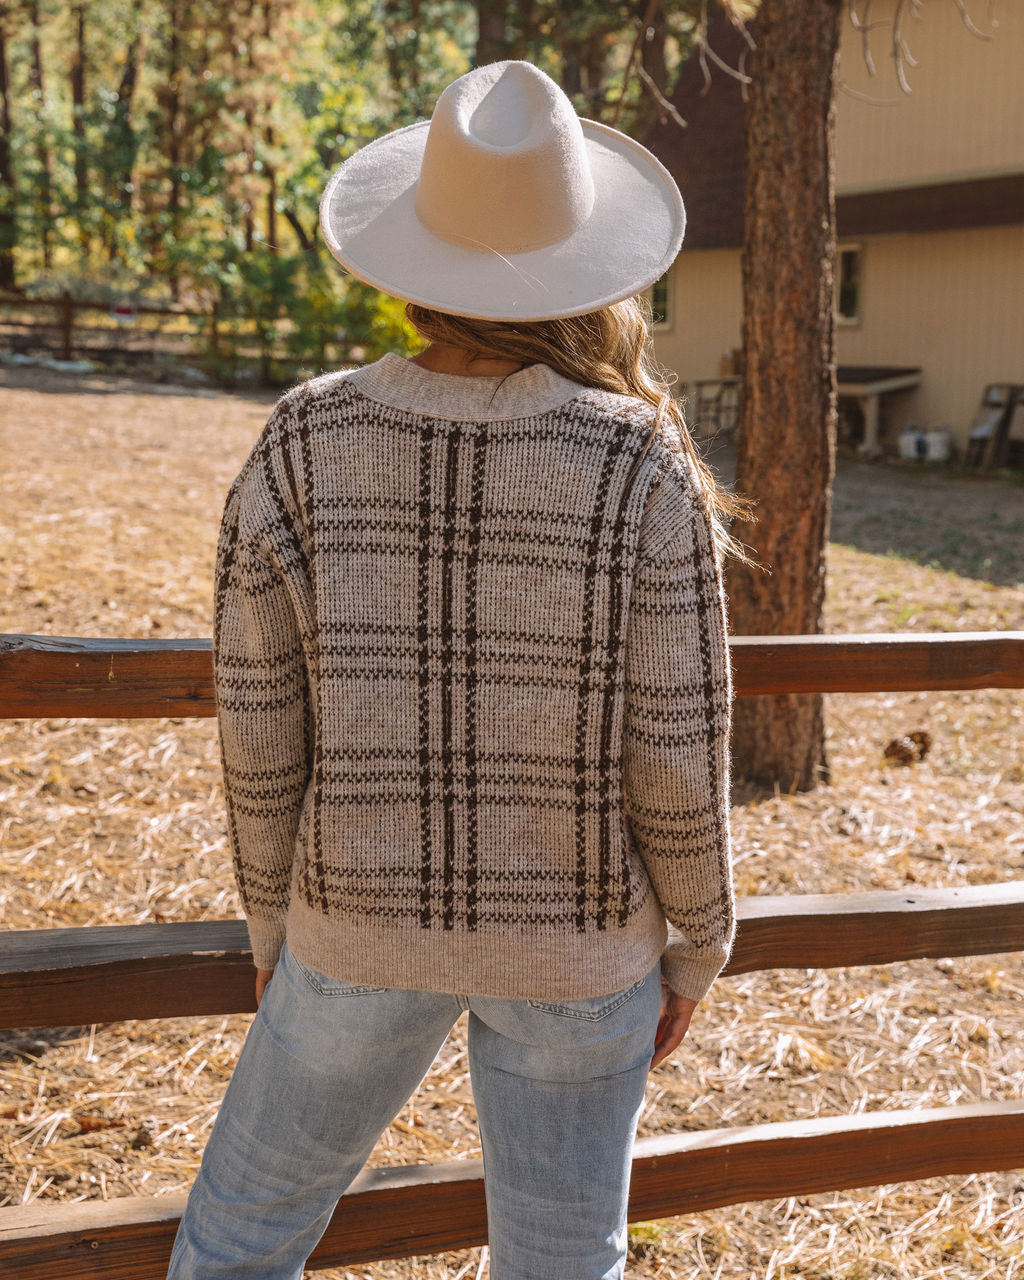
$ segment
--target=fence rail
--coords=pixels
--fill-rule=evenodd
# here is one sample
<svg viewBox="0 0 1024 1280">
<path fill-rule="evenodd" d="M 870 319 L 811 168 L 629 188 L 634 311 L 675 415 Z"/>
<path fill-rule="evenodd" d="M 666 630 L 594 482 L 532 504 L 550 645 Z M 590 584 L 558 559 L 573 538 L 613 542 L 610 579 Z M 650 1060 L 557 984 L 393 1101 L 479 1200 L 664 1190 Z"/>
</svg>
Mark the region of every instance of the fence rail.
<svg viewBox="0 0 1024 1280">
<path fill-rule="evenodd" d="M 17 328 L 23 336 L 38 341 L 41 335 L 54 335 L 56 352 L 61 360 L 71 361 L 77 348 L 80 354 L 96 354 L 95 343 L 86 340 L 101 336 L 108 338 L 123 331 L 123 321 L 118 321 L 113 304 L 92 302 L 73 298 L 68 291 L 54 297 L 31 297 L 18 294 L 0 293 L 0 325 L 6 329 Z M 169 320 L 182 319 L 196 321 L 201 325 L 210 322 L 207 313 L 192 311 L 178 304 L 154 305 L 134 302 L 123 314 L 124 320 L 133 320 L 140 315 Z M 2 311 L 34 313 L 41 309 L 53 312 L 52 320 L 22 320 L 3 315 Z M 83 328 L 75 319 L 81 313 L 94 313 L 104 317 L 105 323 L 98 327 Z M 148 328 L 146 332 L 151 339 L 165 335 L 160 328 Z M 190 335 L 183 333 L 177 336 L 187 344 Z M 101 349 L 108 350 L 108 343 Z"/>
<path fill-rule="evenodd" d="M 0 336 L 17 350 L 47 350 L 66 362 L 76 357 L 119 357 L 133 360 L 147 356 L 200 357 L 241 359 L 246 363 L 280 364 L 290 367 L 315 362 L 315 351 L 304 360 L 281 344 L 295 329 L 294 321 L 282 315 L 265 328 L 273 330 L 273 338 L 261 337 L 261 325 L 251 313 L 217 305 L 200 311 L 175 303 L 101 303 L 73 298 L 67 291 L 55 297 L 32 297 L 0 291 Z M 320 359 L 334 363 L 352 363 L 360 344 L 339 330 L 326 339 Z M 93 316 L 92 322 L 83 323 L 82 316 Z"/>
<path fill-rule="evenodd" d="M 211 641 L 204 639 L 102 639 L 0 634 L 0 718 L 33 717 L 94 717 L 129 718 L 209 716 L 214 713 Z M 930 633 L 924 634 L 731 637 L 730 644 L 737 696 L 801 693 L 880 692 L 1024 687 L 1024 630 L 993 633 Z"/>
<path fill-rule="evenodd" d="M 115 1021 L 246 1012 L 255 1009 L 251 954 L 244 921 L 216 921 L 0 932 L 0 1028 L 32 1026 L 53 1027 Z M 758 896 L 738 899 L 738 929 L 727 975 L 763 970 L 850 967 L 926 958 L 994 954 L 1024 950 L 1024 882 L 946 889 L 827 895 Z"/>
<path fill-rule="evenodd" d="M 947 1175 L 1024 1167 L 1024 1102 L 1015 1100 L 929 1110 L 893 1111 L 681 1134 L 637 1142 L 633 1165 L 629 1220 L 665 1217 L 743 1202 Z M 48 1026 L 251 1011 L 254 1007 L 251 954 L 243 921 L 0 932 L 0 1027 Z M 827 968 L 1024 950 L 1024 882 L 950 889 L 744 898 L 738 902 L 738 933 L 727 974 L 785 968 Z M 0 718 L 209 716 L 214 710 L 209 640 L 105 640 L 0 635 Z M 736 691 L 741 696 L 812 692 L 853 692 L 1024 687 L 1024 632 L 869 636 L 740 637 L 731 641 Z M 0 1273 L 24 1280 L 156 1280 L 163 1277 L 184 1196 L 0 1208 Z M 472 1246 L 487 1239 L 482 1167 L 477 1160 L 367 1171 L 345 1195 L 310 1265 L 325 1268 Z"/>
<path fill-rule="evenodd" d="M 629 1206 L 629 1221 L 644 1221 L 762 1199 L 803 1195 L 940 1176 L 1015 1169 L 1024 1161 L 1024 1101 L 1014 1101 L 904 1112 L 882 1112 L 697 1132 L 638 1140 L 634 1153 Z M 371 1170 L 361 1175 L 345 1195 L 309 1264 L 316 1269 L 478 1246 L 487 1239 L 482 1161 L 464 1161 Z M 162 1280 L 185 1197 L 167 1196 L 0 1210 L 0 1274 L 24 1280 Z"/>
</svg>

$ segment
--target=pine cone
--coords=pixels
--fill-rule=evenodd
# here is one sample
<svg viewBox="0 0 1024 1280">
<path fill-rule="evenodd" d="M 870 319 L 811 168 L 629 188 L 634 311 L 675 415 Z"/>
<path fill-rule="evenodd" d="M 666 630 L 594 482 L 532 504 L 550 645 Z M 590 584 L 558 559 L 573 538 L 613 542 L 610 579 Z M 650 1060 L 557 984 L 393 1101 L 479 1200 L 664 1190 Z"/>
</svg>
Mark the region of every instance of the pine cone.
<svg viewBox="0 0 1024 1280">
<path fill-rule="evenodd" d="M 887 760 L 904 765 L 911 765 L 918 757 L 916 744 L 907 736 L 891 739 L 884 749 L 884 755 Z"/>
<path fill-rule="evenodd" d="M 884 749 L 884 755 L 886 759 L 903 765 L 909 765 L 923 759 L 930 749 L 932 744 L 932 740 L 930 734 L 922 730 L 916 730 L 907 734 L 891 740 Z"/>
<path fill-rule="evenodd" d="M 917 730 L 907 735 L 912 742 L 916 744 L 919 760 L 923 759 L 930 749 L 932 745 L 932 740 L 931 736 L 927 731 Z"/>
</svg>

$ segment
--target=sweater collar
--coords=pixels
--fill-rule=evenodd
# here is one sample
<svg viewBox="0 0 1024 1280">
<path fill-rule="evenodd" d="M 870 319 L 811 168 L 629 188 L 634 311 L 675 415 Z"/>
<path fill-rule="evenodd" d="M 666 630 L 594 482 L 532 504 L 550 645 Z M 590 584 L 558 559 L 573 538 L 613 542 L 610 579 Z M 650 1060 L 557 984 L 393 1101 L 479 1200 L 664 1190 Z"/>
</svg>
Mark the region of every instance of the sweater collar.
<svg viewBox="0 0 1024 1280">
<path fill-rule="evenodd" d="M 383 358 L 348 374 L 348 379 L 361 393 L 392 407 L 447 419 L 480 420 L 523 418 L 548 412 L 578 396 L 585 388 L 542 364 L 534 364 L 508 376 L 475 377 L 429 371 L 395 353 L 388 353 Z"/>
</svg>

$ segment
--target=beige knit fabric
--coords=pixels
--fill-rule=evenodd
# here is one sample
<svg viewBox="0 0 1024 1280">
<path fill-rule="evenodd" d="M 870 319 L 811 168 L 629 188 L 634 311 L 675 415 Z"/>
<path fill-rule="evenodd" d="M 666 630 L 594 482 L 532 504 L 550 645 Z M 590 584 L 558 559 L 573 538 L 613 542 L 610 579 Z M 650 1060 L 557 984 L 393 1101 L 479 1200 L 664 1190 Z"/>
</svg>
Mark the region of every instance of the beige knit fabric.
<svg viewBox="0 0 1024 1280">
<path fill-rule="evenodd" d="M 699 1000 L 727 958 L 734 931 L 727 802 L 730 687 L 721 588 L 712 540 L 688 464 L 659 440 L 643 455 L 653 410 L 639 401 L 579 386 L 538 364 L 504 379 L 437 374 L 391 354 L 360 370 L 315 378 L 282 397 L 227 498 L 216 576 L 215 673 L 230 840 L 257 966 L 273 967 L 285 936 L 298 959 L 335 977 L 367 984 L 534 999 L 572 999 L 614 991 L 643 976 L 658 960 L 674 990 Z M 678 930 L 667 944 L 666 916 Z"/>
</svg>

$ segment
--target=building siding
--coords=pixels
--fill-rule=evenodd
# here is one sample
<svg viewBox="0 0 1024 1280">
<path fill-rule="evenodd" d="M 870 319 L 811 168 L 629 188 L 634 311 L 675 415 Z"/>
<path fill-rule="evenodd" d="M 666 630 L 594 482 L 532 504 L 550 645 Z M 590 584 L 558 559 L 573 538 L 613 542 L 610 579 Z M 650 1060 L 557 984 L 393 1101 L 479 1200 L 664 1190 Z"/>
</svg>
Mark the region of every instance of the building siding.
<svg viewBox="0 0 1024 1280">
<path fill-rule="evenodd" d="M 968 32 L 954 3 L 927 3 L 918 19 L 907 10 L 903 30 L 917 66 L 906 68 L 910 94 L 899 89 L 890 52 L 893 0 L 875 0 L 870 9 L 871 20 L 882 24 L 870 37 L 877 74 L 871 76 L 866 68 L 860 37 L 845 19 L 840 49 L 839 89 L 836 132 L 836 179 L 838 192 L 945 180 L 973 175 L 1019 172 L 1024 168 L 1024 78 L 1020 69 L 1024 50 L 1024 5 L 1016 0 L 994 6 L 981 3 L 969 7 L 976 24 L 991 40 L 982 40 Z M 854 94 L 877 100 L 869 103 Z"/>
<path fill-rule="evenodd" d="M 682 253 L 671 268 L 672 323 L 670 328 L 658 329 L 655 334 L 655 347 L 658 358 L 683 382 L 718 376 L 721 359 L 740 346 L 742 304 L 739 250 L 709 250 Z"/>
<path fill-rule="evenodd" d="M 1024 226 L 872 237 L 863 241 L 862 323 L 837 329 L 837 363 L 921 366 L 923 373 L 920 388 L 883 403 L 883 414 L 888 410 L 890 435 L 909 421 L 948 427 L 963 446 L 985 385 L 992 382 L 1024 382 Z"/>
<path fill-rule="evenodd" d="M 948 427 L 963 448 L 985 384 L 992 382 L 1024 382 L 1024 226 L 862 238 L 861 321 L 837 327 L 836 348 L 838 364 L 921 366 L 922 387 L 883 400 L 883 419 L 891 442 L 908 421 Z M 684 382 L 718 376 L 720 359 L 740 345 L 741 319 L 740 253 L 733 250 L 714 250 L 681 254 L 675 265 L 673 327 L 656 335 L 657 357 Z"/>
</svg>

